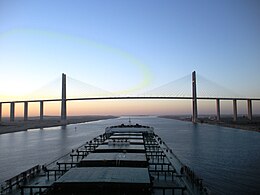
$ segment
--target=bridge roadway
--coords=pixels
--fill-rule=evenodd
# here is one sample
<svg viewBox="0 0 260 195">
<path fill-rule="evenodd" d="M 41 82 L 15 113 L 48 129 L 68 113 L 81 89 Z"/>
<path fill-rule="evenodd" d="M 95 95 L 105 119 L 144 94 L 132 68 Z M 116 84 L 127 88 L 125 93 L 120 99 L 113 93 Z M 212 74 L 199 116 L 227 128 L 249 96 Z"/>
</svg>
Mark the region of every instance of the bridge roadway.
<svg viewBox="0 0 260 195">
<path fill-rule="evenodd" d="M 149 96 L 136 96 L 120 97 L 116 97 L 110 96 L 112 97 L 95 97 L 69 98 L 65 99 L 65 100 L 61 98 L 57 99 L 48 99 L 42 100 L 38 99 L 34 100 L 26 100 L 8 101 L 0 102 L 0 122 L 2 118 L 2 104 L 10 104 L 10 121 L 14 121 L 15 115 L 15 104 L 18 103 L 24 103 L 24 120 L 26 121 L 28 118 L 28 103 L 32 103 L 39 102 L 40 104 L 40 118 L 42 121 L 43 117 L 43 108 L 44 102 L 67 101 L 81 101 L 102 100 L 131 100 L 142 99 L 161 100 L 165 99 L 172 100 L 192 100 L 193 102 L 194 97 L 177 97 Z M 248 113 L 248 119 L 252 121 L 252 101 L 260 101 L 260 98 L 236 98 L 214 97 L 196 97 L 197 100 L 215 100 L 216 104 L 217 120 L 220 120 L 220 100 L 229 100 L 233 101 L 233 120 L 236 121 L 237 119 L 237 101 L 247 101 Z"/>
<path fill-rule="evenodd" d="M 71 98 L 67 98 L 66 101 L 72 101 L 95 100 L 115 100 L 134 99 L 165 99 L 174 100 L 172 99 L 181 100 L 190 100 L 194 98 L 192 97 L 175 97 L 151 96 L 134 96 L 120 97 L 116 97 L 110 96 L 112 97 L 95 97 Z M 256 101 L 260 101 L 260 98 L 237 98 L 229 97 L 231 98 L 223 97 L 197 97 L 198 100 L 238 100 L 238 101 L 242 100 L 247 101 L 247 100 Z M 22 103 L 26 102 L 30 103 L 41 102 L 45 102 L 62 101 L 62 99 L 60 98 L 58 99 L 46 99 L 42 100 L 38 99 L 34 100 L 24 100 L 10 101 L 6 101 L 0 102 L 0 104 L 15 103 Z"/>
</svg>

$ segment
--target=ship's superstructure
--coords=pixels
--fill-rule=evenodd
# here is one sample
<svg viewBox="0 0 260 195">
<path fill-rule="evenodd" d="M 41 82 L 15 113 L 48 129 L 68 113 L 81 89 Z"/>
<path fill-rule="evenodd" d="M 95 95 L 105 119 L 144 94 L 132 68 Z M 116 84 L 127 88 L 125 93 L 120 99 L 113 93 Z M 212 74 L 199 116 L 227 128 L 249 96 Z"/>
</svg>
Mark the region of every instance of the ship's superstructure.
<svg viewBox="0 0 260 195">
<path fill-rule="evenodd" d="M 187 166 L 183 165 L 168 146 L 154 132 L 152 127 L 137 124 L 133 125 L 131 124 L 127 125 L 123 125 L 113 126 L 106 128 L 105 133 L 84 144 L 75 150 L 52 163 L 42 166 L 37 166 L 11 179 L 6 181 L 6 184 L 2 186 L 1 193 L 4 194 L 85 194 L 209 194 L 208 190 L 203 186 L 202 181 Z"/>
</svg>

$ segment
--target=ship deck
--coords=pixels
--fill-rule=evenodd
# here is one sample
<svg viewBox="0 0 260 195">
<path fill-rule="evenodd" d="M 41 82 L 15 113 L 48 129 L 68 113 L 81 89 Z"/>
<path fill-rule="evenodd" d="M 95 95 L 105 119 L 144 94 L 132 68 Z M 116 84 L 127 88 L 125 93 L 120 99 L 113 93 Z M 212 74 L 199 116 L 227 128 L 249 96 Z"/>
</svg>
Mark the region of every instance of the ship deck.
<svg viewBox="0 0 260 195">
<path fill-rule="evenodd" d="M 52 163 L 39 168 L 32 174 L 27 173 L 13 178 L 6 183 L 6 190 L 2 190 L 2 194 L 61 194 L 157 194 L 206 194 L 201 181 L 193 174 L 187 166 L 184 166 L 163 141 L 158 136 L 153 133 L 143 132 L 146 128 L 142 127 L 142 131 L 134 131 L 134 127 L 130 131 L 117 132 L 123 127 L 119 127 L 115 132 L 111 132 L 100 135 Z"/>
</svg>

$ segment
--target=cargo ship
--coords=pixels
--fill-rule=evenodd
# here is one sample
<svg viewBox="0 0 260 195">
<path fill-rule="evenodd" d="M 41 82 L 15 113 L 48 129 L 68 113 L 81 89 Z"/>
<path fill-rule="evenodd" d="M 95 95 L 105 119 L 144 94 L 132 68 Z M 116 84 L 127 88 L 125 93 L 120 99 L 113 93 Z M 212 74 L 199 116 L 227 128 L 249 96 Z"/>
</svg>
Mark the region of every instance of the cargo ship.
<svg viewBox="0 0 260 195">
<path fill-rule="evenodd" d="M 130 120 L 128 124 L 107 127 L 104 133 L 85 143 L 76 149 L 72 149 L 71 152 L 48 164 L 35 166 L 6 181 L 1 187 L 1 194 L 19 194 L 23 195 L 27 194 L 31 195 L 36 194 L 122 194 L 128 195 L 133 194 L 156 194 L 192 194 L 196 195 L 201 194 L 210 194 L 209 190 L 203 183 L 202 179 L 197 176 L 190 168 L 182 163 L 168 146 L 159 136 L 155 134 L 153 127 L 136 124 L 132 124 Z"/>
</svg>

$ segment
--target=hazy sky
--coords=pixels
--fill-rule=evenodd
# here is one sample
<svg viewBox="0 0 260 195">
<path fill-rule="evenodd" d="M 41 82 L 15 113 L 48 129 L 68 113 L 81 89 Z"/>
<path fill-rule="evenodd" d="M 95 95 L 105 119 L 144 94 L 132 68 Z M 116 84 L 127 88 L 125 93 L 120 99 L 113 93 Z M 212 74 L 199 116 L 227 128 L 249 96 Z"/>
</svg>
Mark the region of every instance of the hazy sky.
<svg viewBox="0 0 260 195">
<path fill-rule="evenodd" d="M 168 0 L 106 0 L 100 1 L 80 0 L 64 0 L 60 1 L 48 0 L 29 1 L 11 0 L 0 0 L 0 7 L 0 96 L 12 94 L 19 94 L 32 91 L 60 76 L 62 71 L 71 77 L 110 91 L 147 88 L 153 88 L 182 77 L 195 70 L 202 75 L 217 83 L 241 94 L 260 97 L 260 9 L 260 0 L 254 0 Z"/>
</svg>

